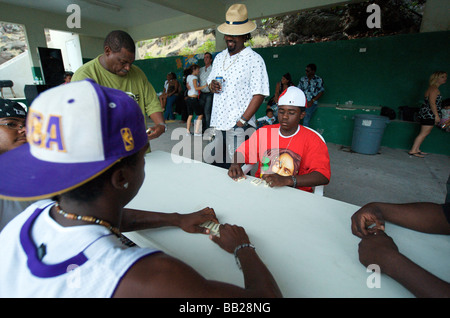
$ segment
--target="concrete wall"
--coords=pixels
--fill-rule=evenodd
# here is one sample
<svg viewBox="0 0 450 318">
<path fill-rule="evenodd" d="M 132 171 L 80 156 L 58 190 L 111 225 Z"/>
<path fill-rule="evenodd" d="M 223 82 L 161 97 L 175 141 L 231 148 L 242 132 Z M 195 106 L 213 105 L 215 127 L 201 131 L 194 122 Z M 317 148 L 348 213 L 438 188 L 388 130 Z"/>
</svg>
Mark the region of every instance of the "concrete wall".
<svg viewBox="0 0 450 318">
<path fill-rule="evenodd" d="M 421 32 L 450 31 L 450 21 L 449 17 L 450 7 L 450 1 L 446 0 L 427 0 L 423 16 L 421 28 Z"/>
<path fill-rule="evenodd" d="M 33 84 L 33 75 L 31 69 L 31 64 L 30 60 L 29 51 L 26 51 L 21 54 L 10 60 L 0 65 L 0 80 L 12 80 L 14 83 L 13 89 L 17 98 L 25 99 L 24 92 L 24 86 L 27 84 Z M 3 91 L 6 98 L 13 98 L 10 88 L 4 88 Z"/>
<path fill-rule="evenodd" d="M 450 32 L 433 32 L 341 41 L 306 44 L 274 48 L 255 49 L 264 59 L 269 73 L 271 97 L 274 93 L 276 84 L 284 73 L 291 72 L 295 85 L 304 74 L 305 66 L 310 63 L 317 63 L 317 74 L 324 79 L 326 92 L 320 100 L 319 109 L 313 118 L 311 126 L 321 132 L 327 141 L 345 145 L 351 145 L 353 130 L 353 115 L 360 112 L 379 115 L 381 106 L 388 106 L 398 112 L 400 106 L 419 107 L 423 100 L 424 93 L 427 88 L 429 76 L 435 71 L 442 70 L 449 72 L 450 58 Z M 175 72 L 181 81 L 184 66 L 189 59 L 196 61 L 200 65 L 204 65 L 200 56 L 182 57 L 174 57 L 135 61 L 137 65 L 142 68 L 157 91 L 161 91 L 167 72 Z M 420 128 L 418 123 L 401 121 L 397 119 L 389 123 L 381 144 L 394 148 L 409 149 Z M 450 134 L 436 128 L 423 144 L 423 151 L 450 155 Z M 450 98 L 450 82 L 440 86 L 441 95 L 445 98 Z M 349 99 L 355 103 L 353 109 L 342 107 Z M 265 116 L 265 104 L 257 111 L 257 117 Z M 365 52 L 360 52 L 360 48 L 366 48 Z M 335 106 L 338 101 L 341 107 Z"/>
</svg>

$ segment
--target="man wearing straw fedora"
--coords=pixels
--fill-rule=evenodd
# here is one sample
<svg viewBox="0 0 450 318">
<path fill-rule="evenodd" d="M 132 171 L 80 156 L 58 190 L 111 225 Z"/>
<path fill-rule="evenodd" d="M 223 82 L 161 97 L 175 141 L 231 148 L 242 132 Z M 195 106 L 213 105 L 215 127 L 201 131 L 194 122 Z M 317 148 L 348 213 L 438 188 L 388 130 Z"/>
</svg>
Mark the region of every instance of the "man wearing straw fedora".
<svg viewBox="0 0 450 318">
<path fill-rule="evenodd" d="M 265 97 L 269 95 L 269 81 L 265 63 L 262 57 L 244 44 L 251 38 L 250 33 L 256 29 L 256 24 L 249 20 L 246 6 L 242 4 L 233 4 L 226 13 L 226 21 L 217 28 L 224 36 L 227 48 L 216 55 L 211 72 L 207 81 L 211 90 L 214 94 L 211 124 L 216 130 L 216 135 L 212 164 L 228 169 L 231 163 L 235 150 L 254 130 L 256 123 L 254 115 L 262 103 Z"/>
</svg>

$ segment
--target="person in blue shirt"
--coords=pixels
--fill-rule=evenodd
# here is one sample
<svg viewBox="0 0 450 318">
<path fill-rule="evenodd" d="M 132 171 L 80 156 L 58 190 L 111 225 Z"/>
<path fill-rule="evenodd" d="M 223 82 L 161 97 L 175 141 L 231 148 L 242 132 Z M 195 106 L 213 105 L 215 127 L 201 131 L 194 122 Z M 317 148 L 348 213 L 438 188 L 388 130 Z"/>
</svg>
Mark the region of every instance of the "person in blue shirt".
<svg viewBox="0 0 450 318">
<path fill-rule="evenodd" d="M 322 78 L 316 75 L 317 68 L 315 64 L 308 64 L 305 71 L 306 75 L 302 77 L 299 82 L 298 86 L 305 94 L 307 99 L 307 103 L 306 114 L 303 120 L 303 126 L 309 127 L 309 123 L 318 105 L 318 100 L 324 93 L 324 89 L 323 82 Z"/>
</svg>

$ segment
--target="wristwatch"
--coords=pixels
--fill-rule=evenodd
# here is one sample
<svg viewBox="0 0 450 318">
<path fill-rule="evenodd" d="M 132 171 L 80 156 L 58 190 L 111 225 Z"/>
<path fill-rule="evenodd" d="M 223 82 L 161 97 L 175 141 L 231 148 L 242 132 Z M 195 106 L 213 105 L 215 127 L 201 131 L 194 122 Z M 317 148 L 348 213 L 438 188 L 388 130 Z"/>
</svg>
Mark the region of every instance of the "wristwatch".
<svg viewBox="0 0 450 318">
<path fill-rule="evenodd" d="M 242 116 L 239 120 L 239 123 L 240 121 L 243 125 L 247 124 L 247 120 L 245 120 Z"/>
<path fill-rule="evenodd" d="M 249 247 L 255 250 L 255 246 L 253 244 L 249 243 L 245 243 L 236 247 L 233 254 L 234 254 L 235 260 L 237 265 L 240 270 L 242 270 L 239 258 L 238 259 L 237 252 L 242 248 Z"/>
</svg>

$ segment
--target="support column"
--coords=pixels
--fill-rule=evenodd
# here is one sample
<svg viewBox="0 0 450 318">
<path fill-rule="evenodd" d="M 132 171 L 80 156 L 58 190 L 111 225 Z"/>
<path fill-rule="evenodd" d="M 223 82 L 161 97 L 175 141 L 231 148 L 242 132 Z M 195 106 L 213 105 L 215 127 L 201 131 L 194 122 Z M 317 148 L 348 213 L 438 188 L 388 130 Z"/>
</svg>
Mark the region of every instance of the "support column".
<svg viewBox="0 0 450 318">
<path fill-rule="evenodd" d="M 220 52 L 224 50 L 226 47 L 226 45 L 224 39 L 224 35 L 221 33 L 217 31 L 217 28 L 215 32 L 216 44 L 216 52 Z"/>
</svg>

